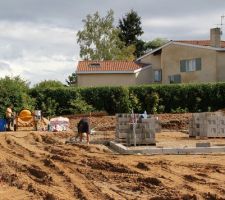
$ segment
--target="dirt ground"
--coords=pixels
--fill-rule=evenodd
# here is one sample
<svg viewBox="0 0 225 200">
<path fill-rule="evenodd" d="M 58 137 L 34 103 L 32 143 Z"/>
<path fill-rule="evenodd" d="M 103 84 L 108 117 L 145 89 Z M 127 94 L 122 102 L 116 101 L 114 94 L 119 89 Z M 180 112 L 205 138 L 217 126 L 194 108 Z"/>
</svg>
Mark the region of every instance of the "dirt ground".
<svg viewBox="0 0 225 200">
<path fill-rule="evenodd" d="M 191 199 L 225 199 L 225 154 L 195 155 L 179 155 L 175 156 L 169 155 L 146 156 L 142 155 L 119 155 L 102 145 L 91 144 L 88 146 L 84 144 L 66 145 L 64 143 L 65 139 L 73 135 L 72 131 L 57 133 L 29 131 L 21 131 L 17 132 L 0 133 L 0 199 L 4 200 L 45 199 L 43 200 L 101 199 L 152 199 L 156 200 L 167 199 L 182 199 L 186 200 Z M 187 134 L 175 131 L 179 126 L 176 126 L 172 132 L 162 132 L 156 136 L 157 145 L 171 145 L 181 140 L 183 141 L 189 141 Z M 92 117 L 92 123 L 98 125 L 98 131 L 106 130 L 112 134 L 115 126 L 115 117 Z M 172 120 L 177 122 L 173 124 L 180 124 L 178 114 L 173 118 L 170 116 L 164 116 L 167 125 Z M 211 143 L 225 143 L 225 140 L 219 139 L 214 139 Z M 71 122 L 73 128 L 79 119 L 74 116 Z M 188 119 L 186 115 L 180 118 L 182 122 Z M 187 129 L 182 124 L 181 129 Z M 192 145 L 194 140 L 189 143 Z"/>
<path fill-rule="evenodd" d="M 187 130 L 188 128 L 188 122 L 192 115 L 191 113 L 186 113 L 182 114 L 160 114 L 154 115 L 158 117 L 161 123 L 163 129 L 176 130 Z M 95 128 L 95 130 L 102 131 L 114 131 L 115 129 L 116 121 L 116 117 L 114 116 L 103 116 L 99 115 L 101 116 L 94 116 L 90 117 L 91 124 L 92 128 Z M 70 118 L 71 128 L 74 129 L 79 121 L 82 117 L 83 116 L 68 116 L 69 120 Z"/>
</svg>

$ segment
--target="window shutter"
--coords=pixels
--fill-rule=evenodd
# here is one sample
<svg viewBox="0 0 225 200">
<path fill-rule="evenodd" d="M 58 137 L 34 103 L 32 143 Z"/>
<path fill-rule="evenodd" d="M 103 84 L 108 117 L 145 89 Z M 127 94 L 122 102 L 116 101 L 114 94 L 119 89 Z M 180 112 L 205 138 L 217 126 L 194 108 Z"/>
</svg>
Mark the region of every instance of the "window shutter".
<svg viewBox="0 0 225 200">
<path fill-rule="evenodd" d="M 181 75 L 174 75 L 174 82 L 177 83 L 181 83 Z"/>
<path fill-rule="evenodd" d="M 172 76 L 168 76 L 169 80 L 169 83 L 173 83 Z"/>
<path fill-rule="evenodd" d="M 159 81 L 162 81 L 162 70 L 159 70 Z"/>
<path fill-rule="evenodd" d="M 196 71 L 202 70 L 201 69 L 201 58 L 197 58 L 196 61 Z"/>
<path fill-rule="evenodd" d="M 180 63 L 180 72 L 185 72 L 186 71 L 185 60 L 181 60 Z"/>
</svg>

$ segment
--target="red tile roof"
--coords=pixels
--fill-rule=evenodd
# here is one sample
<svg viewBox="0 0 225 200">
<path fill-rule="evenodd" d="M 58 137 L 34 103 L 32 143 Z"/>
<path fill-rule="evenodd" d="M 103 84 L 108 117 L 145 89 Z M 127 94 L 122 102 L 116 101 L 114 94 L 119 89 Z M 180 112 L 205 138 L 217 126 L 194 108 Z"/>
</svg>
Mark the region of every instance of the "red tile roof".
<svg viewBox="0 0 225 200">
<path fill-rule="evenodd" d="M 210 46 L 210 40 L 177 40 L 173 42 L 178 42 L 190 44 L 195 45 L 206 46 Z M 221 48 L 225 48 L 225 41 L 221 41 Z"/>
<path fill-rule="evenodd" d="M 143 68 L 143 64 L 141 64 L 131 61 L 118 61 L 114 60 L 116 61 L 79 61 L 77 69 L 77 72 L 95 72 L 103 71 L 101 72 L 108 71 L 106 72 L 121 71 L 131 71 L 131 72 L 141 68 L 142 66 Z"/>
</svg>

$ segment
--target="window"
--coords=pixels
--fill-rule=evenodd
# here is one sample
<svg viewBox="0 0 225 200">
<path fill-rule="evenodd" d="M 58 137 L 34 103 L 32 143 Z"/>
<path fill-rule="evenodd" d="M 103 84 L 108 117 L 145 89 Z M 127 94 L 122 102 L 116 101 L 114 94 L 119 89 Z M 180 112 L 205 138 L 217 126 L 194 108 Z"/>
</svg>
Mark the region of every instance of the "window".
<svg viewBox="0 0 225 200">
<path fill-rule="evenodd" d="M 180 72 L 188 72 L 197 71 L 201 70 L 201 58 L 194 58 L 196 59 L 182 60 L 180 62 Z"/>
<path fill-rule="evenodd" d="M 162 80 L 162 70 L 161 69 L 159 70 L 154 70 L 154 82 L 161 82 Z"/>
<path fill-rule="evenodd" d="M 90 62 L 89 67 L 94 67 L 92 68 L 99 67 L 100 67 L 100 63 L 91 63 Z"/>
<path fill-rule="evenodd" d="M 179 74 L 175 74 L 177 75 L 173 75 L 169 76 L 169 82 L 172 83 L 181 83 L 181 75 Z"/>
</svg>

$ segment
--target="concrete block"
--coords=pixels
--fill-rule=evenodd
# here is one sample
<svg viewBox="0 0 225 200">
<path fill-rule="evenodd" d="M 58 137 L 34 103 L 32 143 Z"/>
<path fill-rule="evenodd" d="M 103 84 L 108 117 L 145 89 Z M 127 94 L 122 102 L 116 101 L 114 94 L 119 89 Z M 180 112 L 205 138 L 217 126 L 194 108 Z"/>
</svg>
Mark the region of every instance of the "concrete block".
<svg viewBox="0 0 225 200">
<path fill-rule="evenodd" d="M 218 133 L 219 137 L 225 137 L 225 128 L 218 128 Z"/>
<path fill-rule="evenodd" d="M 126 133 L 130 132 L 132 130 L 128 129 L 117 129 L 117 132 Z"/>
<path fill-rule="evenodd" d="M 217 118 L 212 118 L 214 119 L 210 118 L 212 119 L 207 119 L 207 125 L 212 125 L 216 126 L 217 124 Z"/>
<path fill-rule="evenodd" d="M 196 147 L 210 147 L 211 146 L 210 142 L 199 142 L 201 143 L 196 143 Z"/>
<path fill-rule="evenodd" d="M 117 122 L 120 123 L 129 123 L 130 121 L 130 119 L 129 118 L 125 118 L 119 117 L 121 118 L 118 118 Z"/>
<path fill-rule="evenodd" d="M 142 128 L 139 128 L 135 129 L 135 131 L 136 134 L 140 134 L 144 131 L 143 130 Z"/>
<path fill-rule="evenodd" d="M 219 121 L 218 125 L 223 126 L 225 126 L 225 117 L 218 117 L 218 121 Z"/>
<path fill-rule="evenodd" d="M 218 130 L 216 125 L 215 127 L 210 126 L 209 128 L 208 126 L 207 133 L 207 137 L 217 137 Z"/>
<path fill-rule="evenodd" d="M 122 124 L 124 125 L 118 124 L 117 123 L 117 127 L 119 130 L 126 129 L 130 129 L 130 125 L 128 124 L 124 124 L 126 125 Z"/>
<path fill-rule="evenodd" d="M 122 113 L 117 113 L 115 114 L 116 118 L 122 117 Z"/>
<path fill-rule="evenodd" d="M 148 119 L 141 118 L 141 122 L 144 123 L 155 123 L 156 119 L 154 118 L 146 118 Z"/>
<path fill-rule="evenodd" d="M 141 123 L 137 123 L 135 126 L 136 129 L 142 129 L 142 124 Z"/>
<path fill-rule="evenodd" d="M 155 131 L 153 130 L 149 130 L 147 131 L 146 129 L 145 131 L 143 131 L 144 136 L 145 134 L 145 138 L 154 138 L 155 136 Z"/>
<path fill-rule="evenodd" d="M 196 132 L 194 128 L 189 127 L 189 131 L 188 129 L 189 135 L 191 137 L 196 136 Z"/>
<path fill-rule="evenodd" d="M 117 138 L 126 138 L 127 136 L 127 132 L 117 132 L 116 135 Z"/>
<path fill-rule="evenodd" d="M 124 113 L 122 115 L 123 118 L 130 118 L 130 114 Z"/>
</svg>

